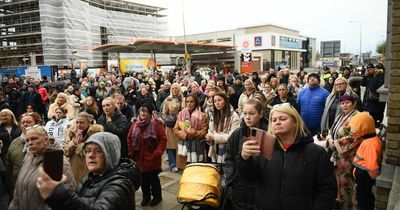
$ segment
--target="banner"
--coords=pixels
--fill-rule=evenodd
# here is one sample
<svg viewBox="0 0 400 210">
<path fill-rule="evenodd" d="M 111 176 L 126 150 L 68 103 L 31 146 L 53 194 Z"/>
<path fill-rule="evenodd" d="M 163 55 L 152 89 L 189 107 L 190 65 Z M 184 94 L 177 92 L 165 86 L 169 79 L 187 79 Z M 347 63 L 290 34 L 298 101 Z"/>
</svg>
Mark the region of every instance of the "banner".
<svg viewBox="0 0 400 210">
<path fill-rule="evenodd" d="M 120 59 L 120 69 L 122 73 L 130 72 L 134 72 L 146 70 L 155 66 L 155 64 L 152 59 L 136 59 L 122 58 L 124 59 Z"/>
<path fill-rule="evenodd" d="M 35 80 L 38 79 L 40 80 L 41 78 L 41 70 L 39 68 L 35 66 L 36 67 L 28 67 L 25 71 L 25 76 L 28 76 L 35 79 Z"/>
</svg>

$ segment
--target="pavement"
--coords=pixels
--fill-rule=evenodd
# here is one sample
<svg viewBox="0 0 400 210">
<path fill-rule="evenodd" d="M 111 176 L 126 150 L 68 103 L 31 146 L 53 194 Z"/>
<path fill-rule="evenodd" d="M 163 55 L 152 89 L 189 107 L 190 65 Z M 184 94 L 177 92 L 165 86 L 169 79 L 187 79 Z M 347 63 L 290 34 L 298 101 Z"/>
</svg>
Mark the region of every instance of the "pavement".
<svg viewBox="0 0 400 210">
<path fill-rule="evenodd" d="M 148 206 L 143 207 L 139 204 L 142 200 L 142 192 L 140 188 L 137 192 L 136 190 L 135 196 L 136 210 L 182 210 L 182 205 L 177 202 L 177 197 L 179 188 L 179 184 L 180 178 L 183 172 L 181 171 L 174 173 L 169 170 L 168 163 L 165 153 L 162 161 L 162 171 L 159 175 L 161 183 L 163 200 L 157 205 L 152 207 Z"/>
</svg>

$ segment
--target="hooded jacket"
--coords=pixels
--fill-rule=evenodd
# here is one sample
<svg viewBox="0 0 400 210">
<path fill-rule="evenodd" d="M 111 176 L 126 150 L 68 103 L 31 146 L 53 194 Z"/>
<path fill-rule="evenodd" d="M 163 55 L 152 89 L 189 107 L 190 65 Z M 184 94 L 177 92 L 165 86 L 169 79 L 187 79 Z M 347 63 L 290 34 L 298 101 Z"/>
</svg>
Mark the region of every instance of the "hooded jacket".
<svg viewBox="0 0 400 210">
<path fill-rule="evenodd" d="M 241 155 L 237 157 L 238 166 L 240 177 L 248 181 L 258 181 L 256 193 L 256 200 L 255 209 L 272 210 L 290 210 L 294 209 L 299 210 L 332 210 L 337 193 L 337 188 L 335 176 L 327 154 L 323 148 L 313 143 L 312 135 L 308 134 L 305 136 L 297 136 L 294 143 L 285 151 L 278 141 L 276 142 L 271 160 L 260 157 L 244 160 Z"/>
<path fill-rule="evenodd" d="M 358 136 L 364 139 L 359 147 L 355 156 L 353 160 L 353 164 L 355 167 L 368 172 L 368 173 L 373 180 L 380 174 L 380 168 L 382 152 L 382 143 L 380 139 L 376 136 L 375 129 L 375 123 L 372 117 L 368 112 L 361 112 L 351 118 L 349 125 L 352 130 L 356 132 L 354 135 Z"/>
<path fill-rule="evenodd" d="M 121 146 L 117 136 L 107 132 L 99 132 L 89 137 L 85 144 L 94 143 L 99 145 L 104 155 L 106 163 L 106 168 L 103 174 L 99 175 L 89 173 L 75 193 L 68 191 L 66 185 L 63 183 L 59 184 L 54 191 L 45 201 L 52 209 L 68 210 L 72 209 L 77 210 L 102 209 L 114 210 L 125 209 L 134 209 L 135 205 L 134 191 L 133 186 L 136 190 L 140 185 L 140 174 L 134 162 L 128 159 L 120 159 L 120 148 Z"/>
<path fill-rule="evenodd" d="M 64 150 L 64 155 L 69 158 L 69 161 L 71 165 L 72 172 L 74 176 L 77 185 L 79 184 L 87 173 L 87 169 L 85 161 L 84 152 L 83 153 L 84 142 L 81 143 L 77 145 L 73 144 L 76 137 L 76 133 L 77 129 L 75 125 L 72 125 L 67 131 L 67 133 L 65 143 L 63 148 Z M 97 124 L 93 124 L 91 125 L 90 125 L 84 137 L 84 140 L 86 140 L 92 135 L 98 132 L 102 132 L 103 130 L 103 126 Z"/>
</svg>

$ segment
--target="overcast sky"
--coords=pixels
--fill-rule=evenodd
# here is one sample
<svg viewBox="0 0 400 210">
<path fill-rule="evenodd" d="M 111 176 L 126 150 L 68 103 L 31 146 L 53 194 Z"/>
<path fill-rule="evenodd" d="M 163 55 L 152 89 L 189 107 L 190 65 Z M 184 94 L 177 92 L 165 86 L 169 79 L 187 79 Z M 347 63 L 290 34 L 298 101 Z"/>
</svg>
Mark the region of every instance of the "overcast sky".
<svg viewBox="0 0 400 210">
<path fill-rule="evenodd" d="M 253 25 L 274 24 L 298 30 L 303 35 L 317 38 L 318 47 L 320 41 L 335 40 L 341 40 L 341 52 L 347 52 L 358 53 L 360 49 L 360 31 L 359 22 L 361 22 L 362 40 L 362 52 L 371 51 L 375 54 L 376 45 L 381 41 L 386 39 L 387 17 L 387 0 L 273 0 L 247 0 L 241 1 L 231 0 L 130 0 L 130 1 L 164 7 L 168 9 L 169 31 L 169 35 L 183 35 L 182 12 L 182 1 L 184 6 L 186 34 L 190 34 L 223 30 L 236 28 L 249 25 Z"/>
</svg>

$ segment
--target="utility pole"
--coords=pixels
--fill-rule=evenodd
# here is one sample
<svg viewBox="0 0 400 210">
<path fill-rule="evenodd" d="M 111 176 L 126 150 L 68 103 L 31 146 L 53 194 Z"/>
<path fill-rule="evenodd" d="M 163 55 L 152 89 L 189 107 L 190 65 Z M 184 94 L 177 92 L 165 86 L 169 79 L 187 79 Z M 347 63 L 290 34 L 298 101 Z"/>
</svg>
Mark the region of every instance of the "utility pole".
<svg viewBox="0 0 400 210">
<path fill-rule="evenodd" d="M 350 23 L 358 23 L 359 25 L 359 50 L 360 50 L 359 55 L 359 65 L 361 65 L 363 63 L 362 58 L 362 22 L 360 21 L 350 21 Z"/>
</svg>

